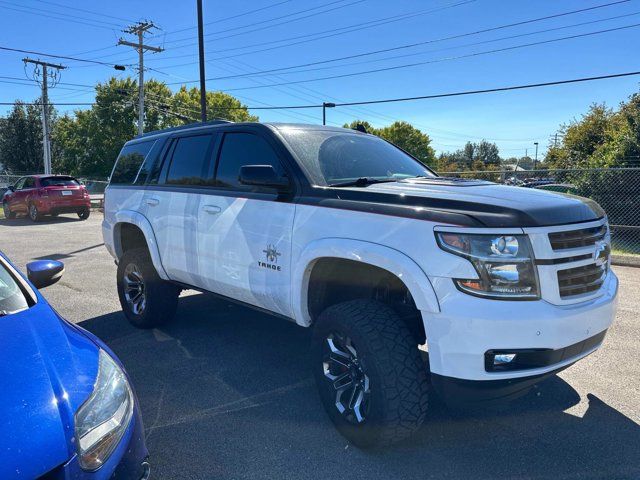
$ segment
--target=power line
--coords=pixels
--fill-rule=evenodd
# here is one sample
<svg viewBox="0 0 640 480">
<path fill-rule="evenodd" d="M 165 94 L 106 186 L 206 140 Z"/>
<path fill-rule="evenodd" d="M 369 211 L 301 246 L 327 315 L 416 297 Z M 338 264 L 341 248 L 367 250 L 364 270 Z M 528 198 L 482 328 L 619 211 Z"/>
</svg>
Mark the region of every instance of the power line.
<svg viewBox="0 0 640 480">
<path fill-rule="evenodd" d="M 332 8 L 293 19 L 291 17 L 327 7 L 347 1 L 348 0 L 333 0 L 314 7 L 309 8 L 276 17 L 226 29 L 209 33 L 204 36 L 207 37 L 240 30 L 253 27 L 278 20 L 288 18 L 291 19 L 280 23 L 238 33 L 223 37 L 218 37 L 211 40 L 219 40 L 225 38 L 230 38 L 238 35 L 242 35 L 269 28 L 293 21 L 296 21 L 326 13 L 349 6 L 353 4 L 362 2 L 365 0 L 356 0 L 346 4 L 332 7 Z M 171 40 L 169 43 L 173 43 L 191 40 L 196 37 L 186 37 L 184 38 Z M 174 48 L 181 48 L 188 45 L 174 46 Z M 187 46 L 195 45 L 194 43 Z"/>
<path fill-rule="evenodd" d="M 357 62 L 351 62 L 339 65 L 318 67 L 289 71 L 282 71 L 280 75 L 292 74 L 340 68 L 357 65 L 381 62 L 389 60 L 397 60 L 401 58 L 418 56 L 443 51 L 451 50 L 493 43 L 519 38 L 573 28 L 623 18 L 640 15 L 640 11 L 632 13 L 574 24 L 540 30 L 481 41 L 441 48 L 399 55 L 390 56 L 377 59 L 373 59 Z M 436 59 L 431 63 L 437 63 L 441 61 L 449 61 L 466 57 L 466 55 L 452 57 L 448 57 L 444 59 Z M 230 77 L 216 77 L 217 80 Z M 258 71 L 253 73 L 258 76 Z"/>
<path fill-rule="evenodd" d="M 62 12 L 28 6 L 19 4 L 17 5 L 13 2 L 5 0 L 0 2 L 0 3 L 7 4 L 15 7 L 16 6 L 30 10 L 32 13 L 43 12 L 47 14 L 51 14 L 63 16 L 67 18 L 72 18 L 81 20 L 88 21 L 98 24 L 108 25 L 112 28 L 117 28 L 121 25 L 112 22 L 108 22 L 103 20 L 93 19 L 85 17 Z M 74 11 L 78 11 L 78 9 L 72 8 Z"/>
<path fill-rule="evenodd" d="M 121 65 L 108 63 L 94 60 L 85 59 L 62 55 L 52 54 L 34 51 L 0 46 L 0 50 L 16 52 L 47 57 L 54 58 L 70 60 L 75 61 L 102 65 L 111 67 L 117 70 L 123 70 L 126 68 Z"/>
<path fill-rule="evenodd" d="M 75 5 L 71 6 L 45 0 L 33 0 L 40 3 L 42 3 L 60 7 L 82 12 L 89 13 L 93 15 L 100 16 L 107 18 L 110 18 L 122 21 L 128 23 L 133 23 L 133 21 L 129 20 L 119 17 L 102 13 L 84 9 L 79 8 Z"/>
<path fill-rule="evenodd" d="M 5 9 L 15 11 L 21 13 L 25 13 L 63 21 L 90 26 L 92 27 L 106 29 L 113 31 L 115 27 L 111 26 L 107 26 L 95 23 L 91 23 L 86 21 L 75 20 L 69 17 L 65 14 L 57 14 L 53 15 L 51 14 L 41 13 L 27 9 L 23 8 L 11 7 L 4 5 L 0 5 L 0 7 Z"/>
<path fill-rule="evenodd" d="M 245 90 L 259 88 L 263 88 L 295 84 L 314 82 L 331 79 L 343 78 L 390 71 L 424 65 L 485 55 L 552 43 L 566 40 L 586 37 L 625 29 L 639 27 L 640 23 L 625 26 L 581 34 L 534 42 L 496 49 L 451 57 L 448 57 L 426 61 L 380 68 L 356 72 L 292 81 L 272 84 L 263 86 L 243 87 L 227 89 L 228 92 Z M 193 80 L 185 83 L 195 83 Z"/>
<path fill-rule="evenodd" d="M 378 100 L 336 103 L 336 107 L 345 106 L 364 105 L 390 103 L 450 97 L 510 91 L 535 88 L 560 85 L 585 82 L 608 79 L 636 76 L 640 75 L 640 71 L 628 72 L 588 77 L 539 83 L 501 87 L 486 89 L 463 91 L 429 95 Z"/>
<path fill-rule="evenodd" d="M 276 49 L 331 37 L 388 24 L 405 20 L 470 3 L 476 0 L 468 0 L 435 8 L 410 12 L 389 17 L 383 17 L 375 20 L 354 24 L 344 27 L 336 28 L 319 32 L 291 37 L 284 39 L 257 43 L 240 47 L 230 48 L 223 50 L 212 50 L 213 53 L 218 53 L 278 43 L 301 38 L 335 32 L 338 32 L 316 38 L 288 44 L 246 52 L 237 54 L 214 58 L 209 60 L 215 60 L 232 58 Z M 180 58 L 193 57 L 193 54 L 183 54 L 163 58 L 164 60 Z M 178 49 L 195 44 L 173 47 L 174 49 Z"/>
<path fill-rule="evenodd" d="M 227 17 L 217 20 L 213 22 L 209 22 L 204 24 L 206 26 L 230 20 L 236 18 L 241 17 L 269 9 L 279 6 L 283 4 L 291 2 L 293 0 L 284 0 L 276 3 L 272 4 L 259 8 L 251 10 L 238 14 Z M 180 29 L 164 33 L 164 35 L 171 35 L 185 31 L 194 30 L 198 27 L 187 27 Z M 153 37 L 157 35 L 150 35 Z"/>
<path fill-rule="evenodd" d="M 382 49 L 329 59 L 284 67 L 275 68 L 266 70 L 257 71 L 244 75 L 223 76 L 211 78 L 218 80 L 235 78 L 279 72 L 285 72 L 293 69 L 319 65 L 395 51 L 411 48 L 419 46 L 452 40 L 527 24 L 543 21 L 552 18 L 569 15 L 585 11 L 590 9 L 581 9 L 554 15 L 546 16 L 528 20 L 445 37 L 438 38 L 420 42 Z M 469 44 L 463 45 L 459 45 L 449 48 L 458 48 L 478 45 L 482 44 L 527 36 L 597 23 L 638 15 L 640 11 L 626 14 L 595 20 L 541 30 Z M 181 66 L 191 65 L 192 63 L 187 64 L 164 66 L 162 68 L 171 68 Z M 433 50 L 429 52 L 418 52 L 406 55 L 404 56 L 410 56 L 433 52 Z M 602 8 L 613 4 L 607 4 L 591 8 Z M 341 68 L 352 64 L 340 65 Z M 300 73 L 297 71 L 288 73 Z M 388 57 L 381 60 L 391 59 Z M 391 58 L 402 58 L 397 56 Z M 621 3 L 616 1 L 614 4 Z"/>
<path fill-rule="evenodd" d="M 471 95 L 528 89 L 594 81 L 609 79 L 620 78 L 640 75 L 640 71 L 633 71 L 619 73 L 546 82 L 483 89 L 462 91 L 411 97 L 404 97 L 388 99 L 346 102 L 339 102 L 335 103 L 336 107 L 367 105 L 421 100 Z M 216 107 L 216 108 L 233 110 L 238 109 L 264 110 L 285 109 L 293 109 L 322 108 L 322 104 L 310 104 L 308 105 L 274 106 L 266 107 L 254 107 L 250 106 L 232 107 Z M 95 105 L 95 103 L 49 103 L 49 105 Z M 41 105 L 41 103 L 33 102 L 19 102 L 25 105 Z M 12 105 L 16 102 L 0 102 L 0 105 Z"/>
</svg>

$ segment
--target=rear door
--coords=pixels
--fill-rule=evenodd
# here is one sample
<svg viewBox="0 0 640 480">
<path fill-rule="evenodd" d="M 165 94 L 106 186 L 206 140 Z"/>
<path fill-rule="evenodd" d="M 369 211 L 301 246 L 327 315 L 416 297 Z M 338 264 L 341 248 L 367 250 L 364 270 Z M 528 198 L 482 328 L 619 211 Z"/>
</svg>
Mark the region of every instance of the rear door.
<svg viewBox="0 0 640 480">
<path fill-rule="evenodd" d="M 143 212 L 152 224 L 164 269 L 172 280 L 199 287 L 202 283 L 197 257 L 196 235 L 201 194 L 211 183 L 213 172 L 212 152 L 217 136 L 210 132 L 187 134 L 173 137 L 166 145 L 158 171 L 152 175 L 151 183 L 145 191 L 143 202 Z"/>
<path fill-rule="evenodd" d="M 285 168 L 273 141 L 255 130 L 227 129 L 222 139 L 216 167 L 215 186 L 199 203 L 197 230 L 197 251 L 198 269 L 204 280 L 203 288 L 257 306 L 291 317 L 290 268 L 291 238 L 295 209 L 295 205 L 289 201 L 291 195 L 283 195 L 272 189 L 253 188 L 240 184 L 238 179 L 241 165 L 272 165 L 278 173 L 285 175 Z"/>
</svg>

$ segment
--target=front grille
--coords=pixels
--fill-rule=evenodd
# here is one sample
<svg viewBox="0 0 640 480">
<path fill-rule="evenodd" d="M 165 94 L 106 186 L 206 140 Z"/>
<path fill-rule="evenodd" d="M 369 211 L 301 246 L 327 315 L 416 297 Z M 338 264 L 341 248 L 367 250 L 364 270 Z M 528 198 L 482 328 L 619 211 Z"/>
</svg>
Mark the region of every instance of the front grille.
<svg viewBox="0 0 640 480">
<path fill-rule="evenodd" d="M 602 286 L 607 272 L 607 263 L 600 265 L 594 263 L 589 265 L 561 270 L 557 272 L 560 295 L 562 299 L 584 294 L 595 292 Z"/>
<path fill-rule="evenodd" d="M 605 238 L 607 231 L 606 223 L 595 227 L 561 232 L 549 233 L 549 238 L 553 251 L 561 250 L 584 247 L 594 245 Z"/>
</svg>

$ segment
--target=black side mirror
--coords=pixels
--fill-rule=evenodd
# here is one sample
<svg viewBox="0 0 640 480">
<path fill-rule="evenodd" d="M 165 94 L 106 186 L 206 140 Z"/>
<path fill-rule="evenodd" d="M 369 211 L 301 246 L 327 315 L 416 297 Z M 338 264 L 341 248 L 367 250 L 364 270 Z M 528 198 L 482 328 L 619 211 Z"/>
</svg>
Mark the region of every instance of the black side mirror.
<svg viewBox="0 0 640 480">
<path fill-rule="evenodd" d="M 240 168 L 239 182 L 245 185 L 268 187 L 279 189 L 284 189 L 290 185 L 288 178 L 279 176 L 272 165 L 247 165 Z"/>
<path fill-rule="evenodd" d="M 8 190 L 12 192 L 16 191 L 15 190 L 15 186 L 11 185 L 7 187 L 7 191 Z"/>
<path fill-rule="evenodd" d="M 64 271 L 64 265 L 62 262 L 51 260 L 39 260 L 27 263 L 27 275 L 30 282 L 38 289 L 44 288 L 53 284 L 60 280 Z"/>
</svg>

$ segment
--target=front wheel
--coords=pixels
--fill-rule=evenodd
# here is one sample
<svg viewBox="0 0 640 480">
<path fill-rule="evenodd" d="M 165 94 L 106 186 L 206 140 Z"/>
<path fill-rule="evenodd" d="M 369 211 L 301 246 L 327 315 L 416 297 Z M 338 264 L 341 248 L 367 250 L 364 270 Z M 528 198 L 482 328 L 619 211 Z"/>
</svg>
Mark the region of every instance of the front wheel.
<svg viewBox="0 0 640 480">
<path fill-rule="evenodd" d="M 90 209 L 87 207 L 86 207 L 81 210 L 77 212 L 77 214 L 80 220 L 85 220 L 89 218 L 90 214 Z"/>
<path fill-rule="evenodd" d="M 427 366 L 420 357 L 416 342 L 399 316 L 387 305 L 372 300 L 355 300 L 334 305 L 326 309 L 319 317 L 314 328 L 311 353 L 314 374 L 322 402 L 329 416 L 341 434 L 357 446 L 365 448 L 388 445 L 404 439 L 418 429 L 425 419 L 428 400 L 427 387 L 428 383 Z"/>
<path fill-rule="evenodd" d="M 10 210 L 9 204 L 5 201 L 4 203 L 3 201 L 3 211 L 5 218 L 10 219 L 11 219 L 15 218 L 16 214 Z"/>
<path fill-rule="evenodd" d="M 117 276 L 117 287 L 119 299 L 124 313 L 131 324 L 139 328 L 153 328 L 166 323 L 175 316 L 180 289 L 174 285 L 160 278 L 157 273 L 146 248 L 137 248 L 126 251 L 118 263 Z"/>
</svg>

